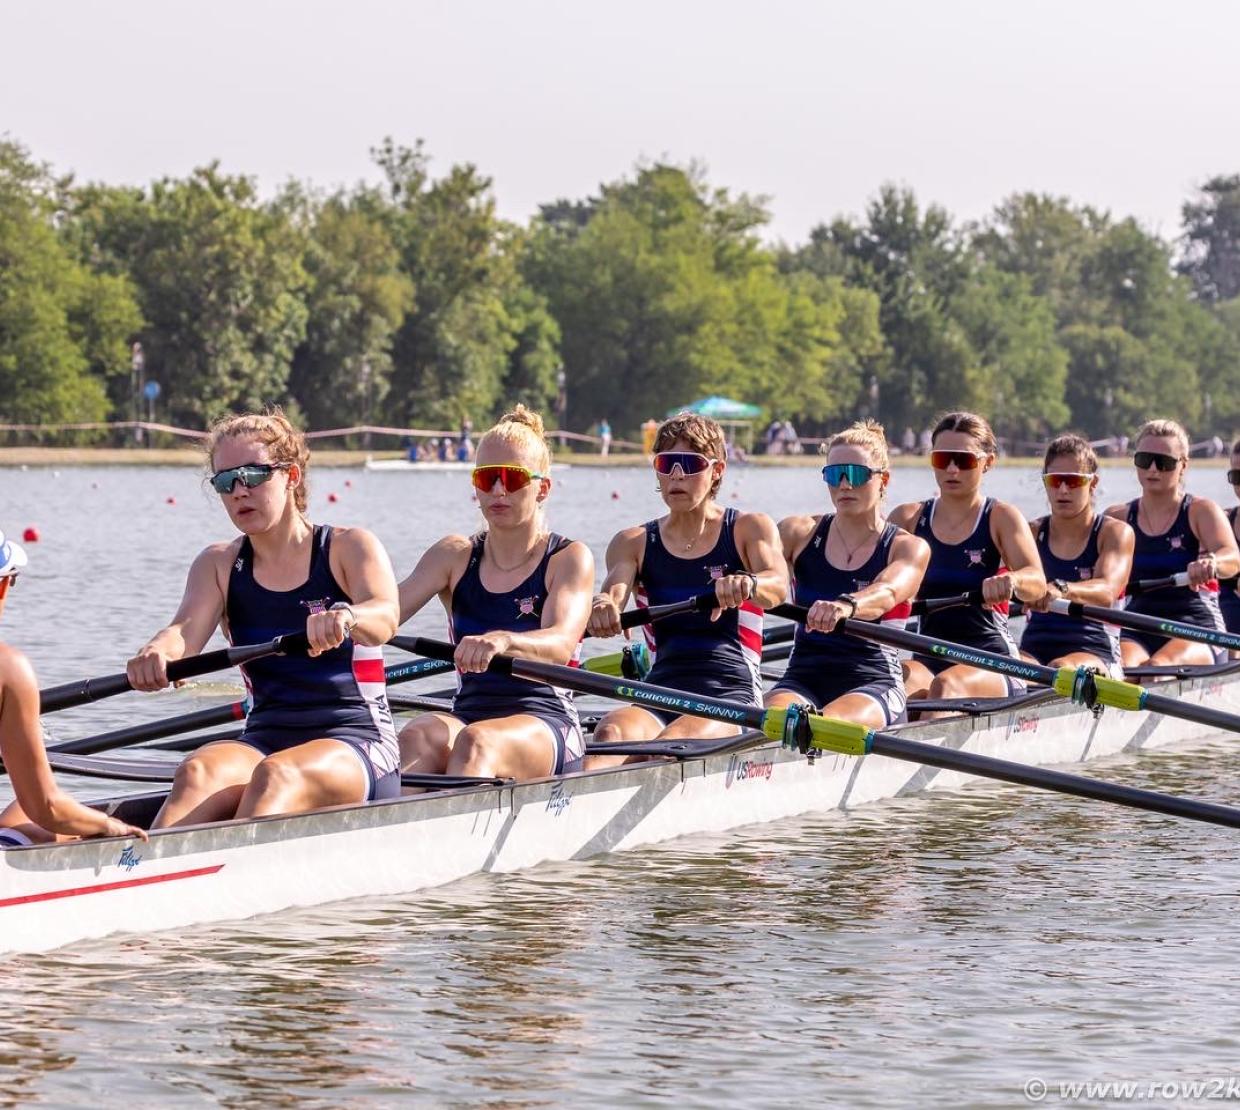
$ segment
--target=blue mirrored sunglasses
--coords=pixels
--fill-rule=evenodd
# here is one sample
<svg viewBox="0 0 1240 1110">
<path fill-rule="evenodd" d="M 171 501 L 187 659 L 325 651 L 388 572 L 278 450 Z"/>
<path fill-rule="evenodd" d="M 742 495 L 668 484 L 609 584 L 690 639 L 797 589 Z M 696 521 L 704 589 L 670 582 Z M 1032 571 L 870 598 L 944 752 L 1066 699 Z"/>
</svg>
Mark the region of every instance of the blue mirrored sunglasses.
<svg viewBox="0 0 1240 1110">
<path fill-rule="evenodd" d="M 843 480 L 847 479 L 851 487 L 858 487 L 866 484 L 877 474 L 885 473 L 885 470 L 870 467 L 860 464 L 848 463 L 846 464 L 830 464 L 822 467 L 822 476 L 828 486 L 835 488 L 839 486 Z"/>
</svg>

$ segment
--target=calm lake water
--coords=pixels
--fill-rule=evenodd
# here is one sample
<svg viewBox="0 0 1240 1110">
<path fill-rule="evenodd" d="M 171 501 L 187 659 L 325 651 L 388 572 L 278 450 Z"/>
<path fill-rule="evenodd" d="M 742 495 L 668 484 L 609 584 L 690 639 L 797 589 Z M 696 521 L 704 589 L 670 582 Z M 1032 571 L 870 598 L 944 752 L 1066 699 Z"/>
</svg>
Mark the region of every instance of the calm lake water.
<svg viewBox="0 0 1240 1110">
<path fill-rule="evenodd" d="M 669 843 L 649 850 L 503 876 L 483 876 L 410 897 L 351 903 L 154 937 L 115 939 L 7 962 L 0 983 L 0 1101 L 75 1106 L 443 1104 L 447 1105 L 646 1104 L 1028 1105 L 1025 1083 L 1046 1081 L 1048 1106 L 1062 1102 L 1057 1084 L 1079 1080 L 1200 1081 L 1239 1098 L 1240 1040 L 1232 980 L 1240 936 L 1240 859 L 1234 833 L 1045 794 L 988 786 Z M 31 654 L 43 685 L 114 671 L 174 611 L 190 559 L 209 540 L 228 536 L 228 520 L 197 474 L 177 469 L 0 470 L 0 528 L 38 525 L 42 538 L 4 616 L 3 637 Z M 314 472 L 310 513 L 316 521 L 365 524 L 381 537 L 403 575 L 433 538 L 478 523 L 464 476 Z M 600 563 L 611 533 L 660 509 L 649 471 L 576 469 L 557 475 L 550 524 L 590 542 Z M 1224 801 L 1240 800 L 1240 748 L 1225 737 L 1199 746 L 1090 765 L 1090 775 Z M 198 708 L 240 691 L 228 676 L 181 691 L 113 699 L 48 718 L 54 740 Z M 778 516 L 827 503 L 816 469 L 731 471 L 722 499 Z M 1043 504 L 1036 473 L 1004 468 L 990 475 L 987 489 L 1033 513 Z M 934 488 L 928 469 L 894 473 L 895 501 L 927 496 Z M 1232 503 L 1221 469 L 1194 473 L 1190 489 Z M 1104 471 L 1103 502 L 1133 496 L 1131 471 Z M 444 615 L 430 606 L 409 627 L 442 636 Z M 1183 1088 L 1159 1088 L 1151 1102 L 1184 1105 Z"/>
</svg>

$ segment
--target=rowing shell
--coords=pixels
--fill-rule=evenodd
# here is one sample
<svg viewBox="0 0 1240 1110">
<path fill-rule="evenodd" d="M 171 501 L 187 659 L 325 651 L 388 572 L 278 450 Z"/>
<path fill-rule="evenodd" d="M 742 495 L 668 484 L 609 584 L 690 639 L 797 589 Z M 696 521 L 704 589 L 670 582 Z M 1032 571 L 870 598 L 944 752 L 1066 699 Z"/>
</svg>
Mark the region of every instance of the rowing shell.
<svg viewBox="0 0 1240 1110">
<path fill-rule="evenodd" d="M 842 809 L 929 790 L 957 790 L 969 777 L 883 758 L 825 755 L 812 762 L 767 741 L 745 749 L 742 740 L 697 742 L 712 753 L 502 786 L 466 787 L 326 810 L 152 833 L 148 845 L 120 838 L 11 849 L 0 854 L 0 951 L 40 951 L 116 933 L 148 933 L 361 897 L 410 893 L 482 872 L 502 872 L 644 846 L 687 834 L 722 831 L 802 814 Z M 910 738 L 1031 764 L 1070 764 L 1203 737 L 1209 732 L 1199 724 L 1152 714 L 1105 711 L 1096 718 L 1084 709 L 1036 693 L 1000 711 L 908 725 L 895 731 Z M 1240 669 L 1159 684 L 1159 691 L 1229 711 L 1240 711 Z M 108 804 L 125 820 L 146 824 L 164 796 L 151 794 Z"/>
</svg>

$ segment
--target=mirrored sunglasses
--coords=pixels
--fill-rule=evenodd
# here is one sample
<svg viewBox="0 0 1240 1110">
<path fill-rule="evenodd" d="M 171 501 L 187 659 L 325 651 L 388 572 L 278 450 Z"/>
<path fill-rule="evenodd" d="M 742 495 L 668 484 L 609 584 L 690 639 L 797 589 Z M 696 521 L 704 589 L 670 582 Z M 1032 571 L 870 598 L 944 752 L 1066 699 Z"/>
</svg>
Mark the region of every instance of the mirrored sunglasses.
<svg viewBox="0 0 1240 1110">
<path fill-rule="evenodd" d="M 483 492 L 493 491 L 496 482 L 499 482 L 507 493 L 513 493 L 529 485 L 532 480 L 541 479 L 545 476 L 522 466 L 510 464 L 498 464 L 473 468 L 471 479 L 474 487 Z"/>
<path fill-rule="evenodd" d="M 238 481 L 247 489 L 252 489 L 269 481 L 277 470 L 288 470 L 290 464 L 279 463 L 277 464 L 248 464 L 215 472 L 210 478 L 210 483 L 217 493 L 223 495 L 230 494 Z"/>
<path fill-rule="evenodd" d="M 1138 451 L 1133 456 L 1135 467 L 1140 470 L 1146 470 L 1152 465 L 1156 466 L 1157 470 L 1161 472 L 1170 472 L 1175 470 L 1181 461 L 1180 457 L 1156 452 Z"/>
<path fill-rule="evenodd" d="M 978 468 L 986 456 L 968 451 L 942 450 L 932 450 L 929 455 L 930 465 L 935 469 L 946 469 L 953 464 L 960 470 L 970 470 Z"/>
<path fill-rule="evenodd" d="M 877 474 L 884 474 L 885 470 L 874 468 L 862 464 L 849 463 L 845 464 L 828 464 L 822 468 L 822 475 L 824 480 L 829 487 L 838 488 L 843 480 L 847 480 L 850 486 L 854 488 L 867 484 Z"/>
<path fill-rule="evenodd" d="M 712 459 L 702 454 L 694 452 L 684 452 L 669 451 L 656 454 L 653 460 L 654 467 L 657 473 L 664 476 L 670 476 L 678 465 L 685 476 L 701 473 L 710 468 L 718 460 Z"/>
<path fill-rule="evenodd" d="M 1053 490 L 1057 488 L 1079 489 L 1089 485 L 1093 478 L 1093 474 L 1074 472 L 1051 472 L 1042 474 L 1042 481 L 1047 490 Z"/>
</svg>

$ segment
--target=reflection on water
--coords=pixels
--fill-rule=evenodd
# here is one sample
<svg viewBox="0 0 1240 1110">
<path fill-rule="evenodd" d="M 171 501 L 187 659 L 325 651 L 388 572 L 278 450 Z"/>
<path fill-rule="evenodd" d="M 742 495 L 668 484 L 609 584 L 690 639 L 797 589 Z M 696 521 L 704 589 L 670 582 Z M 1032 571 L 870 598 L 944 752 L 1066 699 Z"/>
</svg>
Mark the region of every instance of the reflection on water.
<svg viewBox="0 0 1240 1110">
<path fill-rule="evenodd" d="M 663 1103 L 1020 1105 L 1023 1081 L 1124 1078 L 1160 1082 L 1240 1073 L 1232 981 L 1240 874 L 1234 832 L 1013 788 L 915 798 L 511 875 L 485 875 L 417 896 L 347 904 L 152 937 L 99 942 L 41 956 L 8 958 L 0 984 L 0 1101 L 68 1105 L 338 1106 L 363 1102 L 505 1105 Z M 176 606 L 190 556 L 225 523 L 192 474 L 170 471 L 5 472 L 5 521 L 40 523 L 44 539 L 5 619 L 4 635 L 33 654 L 45 685 L 113 670 Z M 401 572 L 444 527 L 470 529 L 476 512 L 450 476 L 346 475 L 316 474 L 313 512 L 326 519 L 325 494 L 340 491 L 335 519 L 368 523 L 387 543 Z M 658 510 L 645 471 L 569 471 L 557 490 L 552 525 L 570 519 L 600 555 L 614 527 Z M 1231 740 L 1092 766 L 1090 774 L 1225 801 L 1240 801 L 1240 756 Z M 203 692 L 183 691 L 146 698 L 118 698 L 54 718 L 62 737 L 200 707 Z M 781 514 L 822 504 L 823 484 L 811 470 L 752 472 L 736 481 L 743 503 Z M 1036 511 L 1040 496 L 1034 476 L 999 470 L 989 477 L 994 491 Z M 928 474 L 897 472 L 898 499 L 929 493 Z M 1196 474 L 1195 489 L 1223 496 L 1222 473 Z M 1107 472 L 1114 498 L 1127 494 L 1127 472 Z M 417 630 L 442 633 L 442 615 L 431 610 Z"/>
</svg>

